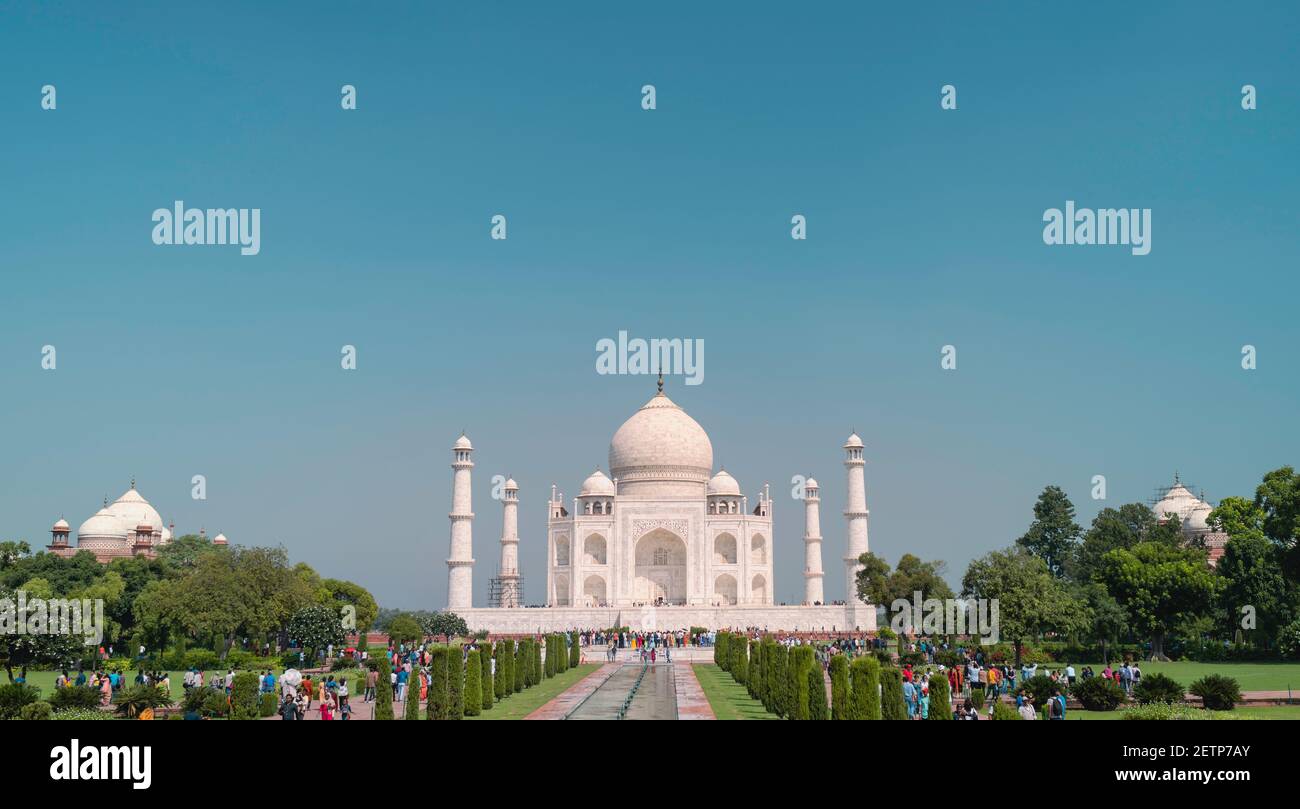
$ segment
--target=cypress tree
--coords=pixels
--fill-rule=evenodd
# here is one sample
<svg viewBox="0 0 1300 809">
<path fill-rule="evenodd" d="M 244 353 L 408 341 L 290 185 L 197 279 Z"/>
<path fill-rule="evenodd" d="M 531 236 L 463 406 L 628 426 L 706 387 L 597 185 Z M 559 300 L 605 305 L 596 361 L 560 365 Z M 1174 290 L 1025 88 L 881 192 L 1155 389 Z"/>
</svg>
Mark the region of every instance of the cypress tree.
<svg viewBox="0 0 1300 809">
<path fill-rule="evenodd" d="M 746 684 L 748 669 L 748 641 L 744 635 L 737 635 L 729 639 L 729 648 L 732 654 L 731 671 L 733 678 L 737 683 Z"/>
<path fill-rule="evenodd" d="M 783 644 L 777 644 L 774 649 L 776 650 L 773 683 L 773 713 L 783 718 L 789 715 L 790 703 L 789 692 L 787 680 L 787 672 L 790 662 L 790 653 L 789 647 Z"/>
<path fill-rule="evenodd" d="M 851 687 L 849 694 L 849 703 L 848 718 L 856 720 L 880 720 L 882 716 L 880 696 L 881 668 L 878 660 L 872 656 L 854 658 L 850 667 Z"/>
<path fill-rule="evenodd" d="M 579 665 L 581 660 L 580 637 L 579 633 L 575 631 L 571 633 L 571 645 L 569 651 L 569 664 L 570 668 L 575 668 Z"/>
<path fill-rule="evenodd" d="M 517 693 L 523 690 L 524 686 L 525 668 L 525 664 L 527 659 L 526 641 L 521 641 L 516 646 L 512 662 L 513 683 L 512 688 L 513 692 Z"/>
<path fill-rule="evenodd" d="M 533 658 L 530 667 L 532 678 L 531 685 L 536 685 L 540 684 L 543 678 L 542 650 L 541 645 L 536 639 L 531 639 L 530 644 Z"/>
<path fill-rule="evenodd" d="M 554 637 L 548 634 L 545 638 L 545 645 L 546 649 L 544 663 L 544 675 L 545 679 L 553 678 L 557 673 L 555 664 L 554 641 Z"/>
<path fill-rule="evenodd" d="M 416 720 L 421 719 L 420 712 L 420 673 L 417 667 L 412 671 L 407 683 L 406 700 L 404 704 L 404 720 Z"/>
<path fill-rule="evenodd" d="M 946 676 L 939 674 L 933 674 L 929 680 L 929 706 L 926 718 L 930 720 L 953 720 L 953 711 L 949 696 L 949 686 Z"/>
<path fill-rule="evenodd" d="M 430 650 L 430 667 L 427 700 L 427 718 L 434 720 L 447 720 L 450 702 L 449 684 L 449 648 L 442 646 L 432 646 Z"/>
<path fill-rule="evenodd" d="M 448 686 L 449 696 L 448 719 L 453 720 L 459 720 L 463 718 L 465 710 L 465 689 L 466 681 L 465 672 L 464 653 L 459 643 L 451 643 L 448 649 Z"/>
<path fill-rule="evenodd" d="M 779 693 L 778 656 L 777 645 L 774 640 L 768 638 L 763 641 L 764 674 L 765 682 L 763 690 L 763 700 L 768 712 L 780 715 L 777 700 Z"/>
<path fill-rule="evenodd" d="M 715 641 L 715 663 L 725 671 L 729 671 L 730 667 L 730 652 L 729 647 L 730 633 L 724 632 L 718 632 Z"/>
<path fill-rule="evenodd" d="M 392 670 L 386 654 L 379 658 L 377 670 L 377 676 L 374 716 L 375 720 L 395 720 L 392 702 L 393 694 L 391 679 Z"/>
<path fill-rule="evenodd" d="M 829 719 L 825 681 L 825 674 L 819 662 L 814 659 L 808 670 L 808 707 L 809 719 L 819 721 Z"/>
<path fill-rule="evenodd" d="M 481 657 L 478 648 L 470 649 L 466 662 L 465 685 L 463 697 L 464 705 L 464 714 L 468 716 L 476 716 L 480 714 L 483 708 Z"/>
<path fill-rule="evenodd" d="M 750 696 L 761 701 L 761 690 L 765 681 L 762 668 L 762 646 L 761 641 L 751 641 L 749 645 L 750 659 L 750 666 L 747 676 L 747 685 Z"/>
<path fill-rule="evenodd" d="M 886 720 L 907 720 L 907 712 L 903 697 L 902 678 L 900 670 L 892 666 L 882 668 L 880 672 L 881 694 L 881 719 Z"/>
<path fill-rule="evenodd" d="M 787 667 L 787 698 L 788 704 L 787 719 L 802 721 L 809 719 L 808 666 L 810 662 L 808 658 L 812 651 L 810 647 L 800 646 L 790 649 Z"/>
<path fill-rule="evenodd" d="M 830 662 L 830 668 L 832 703 L 832 720 L 847 720 L 852 718 L 850 710 L 849 666 L 845 655 L 841 653 L 832 655 Z"/>
<path fill-rule="evenodd" d="M 505 685 L 508 668 L 508 660 L 513 656 L 507 652 L 506 640 L 502 639 L 497 642 L 495 652 L 494 692 L 497 701 L 503 700 L 507 693 Z"/>
<path fill-rule="evenodd" d="M 491 645 L 485 641 L 477 644 L 479 652 L 481 676 L 481 693 L 482 699 L 481 706 L 483 710 L 490 710 L 493 706 L 495 699 L 495 692 L 493 668 L 492 649 Z"/>
</svg>

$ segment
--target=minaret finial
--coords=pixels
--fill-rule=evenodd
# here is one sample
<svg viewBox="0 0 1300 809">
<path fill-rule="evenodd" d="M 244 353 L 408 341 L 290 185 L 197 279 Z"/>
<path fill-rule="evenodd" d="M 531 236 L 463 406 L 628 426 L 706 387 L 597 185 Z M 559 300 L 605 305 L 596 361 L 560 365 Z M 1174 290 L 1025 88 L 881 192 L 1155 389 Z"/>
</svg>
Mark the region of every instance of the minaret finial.
<svg viewBox="0 0 1300 809">
<path fill-rule="evenodd" d="M 136 486 L 136 481 L 134 477 L 132 475 L 130 487 L 133 491 L 134 490 Z"/>
<path fill-rule="evenodd" d="M 663 388 L 664 384 L 662 370 L 658 375 L 658 381 L 657 385 L 659 394 L 663 394 Z"/>
<path fill-rule="evenodd" d="M 1180 476 L 1178 471 L 1176 469 L 1175 474 L 1175 485 L 1179 485 L 1180 483 Z"/>
</svg>

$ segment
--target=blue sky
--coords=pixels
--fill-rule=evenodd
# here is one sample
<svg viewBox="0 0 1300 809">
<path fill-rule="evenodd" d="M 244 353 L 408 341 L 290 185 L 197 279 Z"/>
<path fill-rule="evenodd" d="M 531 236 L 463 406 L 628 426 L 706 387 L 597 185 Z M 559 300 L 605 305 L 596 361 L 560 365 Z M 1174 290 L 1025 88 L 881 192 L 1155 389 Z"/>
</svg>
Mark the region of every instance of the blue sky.
<svg viewBox="0 0 1300 809">
<path fill-rule="evenodd" d="M 437 608 L 445 603 L 451 443 L 464 427 L 476 444 L 475 603 L 483 603 L 498 551 L 500 508 L 488 495 L 491 474 L 511 474 L 521 483 L 521 558 L 530 602 L 544 593 L 544 499 L 553 481 L 569 494 L 605 457 L 612 432 L 655 391 L 652 378 L 596 375 L 595 341 L 618 334 L 705 339 L 706 383 L 667 391 L 711 433 L 715 455 L 752 495 L 768 480 L 776 490 L 776 597 L 801 598 L 802 507 L 788 496 L 792 474 L 814 474 L 822 483 L 828 598 L 843 598 L 843 438 L 856 428 L 867 444 L 871 548 L 892 561 L 905 552 L 947 560 L 954 583 L 969 560 L 1020 536 L 1043 485 L 1064 486 L 1086 523 L 1100 506 L 1146 499 L 1177 470 L 1212 497 L 1251 493 L 1264 471 L 1299 461 L 1296 297 L 1300 119 L 1294 6 L 1097 3 L 1075 10 L 1025 4 L 904 10 L 880 4 L 549 4 L 227 4 L 220 9 L 9 3 L 0 7 L 0 536 L 43 543 L 60 514 L 76 526 L 136 477 L 143 494 L 182 531 L 223 531 L 237 544 L 280 544 L 324 574 L 360 581 L 386 606 Z M 196 206 L 261 208 L 262 253 L 243 258 L 236 247 L 158 247 L 150 241 L 152 211 L 181 199 Z M 1082 207 L 1151 207 L 1153 251 L 1042 244 L 1042 212 L 1070 199 Z M 357 345 L 359 370 L 339 369 L 341 345 Z M 1109 501 L 1089 499 L 1092 475 L 1107 475 Z M 340 85 L 357 86 L 358 110 L 340 110 Z M 958 370 L 940 371 L 939 348 L 957 346 Z M 941 85 L 957 86 L 958 110 L 939 109 Z M 489 239 L 489 219 L 507 215 L 509 239 Z M 808 240 L 790 239 L 792 214 L 808 216 Z M 207 475 L 208 500 L 189 499 L 192 475 Z M 1258 110 L 1241 110 L 1240 87 L 1258 87 Z M 641 110 L 641 85 L 656 85 L 658 110 Z M 58 110 L 40 109 L 42 85 L 57 86 Z M 58 370 L 40 369 L 42 345 L 58 348 Z M 1257 346 L 1259 369 L 1242 371 L 1239 351 Z"/>
</svg>

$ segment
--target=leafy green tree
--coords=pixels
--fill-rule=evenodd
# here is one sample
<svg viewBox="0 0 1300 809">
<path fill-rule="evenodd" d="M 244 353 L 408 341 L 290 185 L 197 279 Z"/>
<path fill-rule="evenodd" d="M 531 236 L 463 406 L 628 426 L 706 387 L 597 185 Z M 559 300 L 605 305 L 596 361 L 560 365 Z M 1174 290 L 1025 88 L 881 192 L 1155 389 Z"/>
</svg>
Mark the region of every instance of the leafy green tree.
<svg viewBox="0 0 1300 809">
<path fill-rule="evenodd" d="M 1264 639 L 1275 639 L 1279 630 L 1297 616 L 1297 588 L 1284 574 L 1286 551 L 1263 536 L 1250 532 L 1229 538 L 1215 571 L 1222 584 L 1218 624 L 1230 637 L 1240 628 L 1247 631 L 1258 630 Z"/>
<path fill-rule="evenodd" d="M 307 660 L 315 660 L 318 652 L 324 650 L 330 646 L 342 646 L 345 640 L 343 628 L 338 612 L 332 607 L 317 604 L 301 608 L 291 619 L 287 629 L 289 637 L 299 643 L 307 653 Z"/>
<path fill-rule="evenodd" d="M 52 633 L 44 630 L 44 620 L 47 616 L 43 605 L 29 601 L 25 602 L 20 610 L 16 594 L 0 588 L 0 600 L 7 599 L 12 606 L 6 609 L 4 622 L 13 621 L 12 627 L 4 627 L 0 634 L 0 658 L 3 662 L 10 684 L 18 681 L 13 670 L 18 669 L 19 676 L 25 680 L 29 668 L 38 667 L 62 668 L 69 667 L 85 653 L 84 637 L 71 634 Z M 38 630 L 34 633 L 27 631 L 20 634 L 13 628 L 21 625 L 29 630 L 34 627 Z"/>
<path fill-rule="evenodd" d="M 393 642 L 409 646 L 416 644 L 424 638 L 424 629 L 414 617 L 408 614 L 404 614 L 396 617 L 389 623 L 386 630 L 389 637 Z"/>
<path fill-rule="evenodd" d="M 452 611 L 431 613 L 422 623 L 425 633 L 434 636 L 444 636 L 449 639 L 467 637 L 469 633 L 468 627 L 464 619 Z"/>
<path fill-rule="evenodd" d="M 471 716 L 479 716 L 483 708 L 483 679 L 480 652 L 476 647 L 469 651 L 466 662 L 464 682 L 465 682 L 463 698 L 464 704 L 464 715 Z"/>
<path fill-rule="evenodd" d="M 900 558 L 896 569 L 891 572 L 888 563 L 882 558 L 869 552 L 860 556 L 859 561 L 863 566 L 856 579 L 858 597 L 872 604 L 891 605 L 897 600 L 913 600 L 917 591 L 922 592 L 922 599 L 948 599 L 953 597 L 953 592 L 943 577 L 947 565 L 941 560 L 926 562 L 911 554 L 905 554 Z"/>
<path fill-rule="evenodd" d="M 1075 521 L 1075 508 L 1062 489 L 1056 486 L 1047 486 L 1040 495 L 1034 507 L 1034 519 L 1025 535 L 1016 541 L 1018 545 L 1043 561 L 1052 575 L 1059 578 L 1065 575 L 1065 565 L 1075 555 L 1082 529 Z"/>
<path fill-rule="evenodd" d="M 1087 625 L 1087 636 L 1100 646 L 1101 660 L 1104 664 L 1110 662 L 1110 644 L 1128 631 L 1128 613 L 1109 592 L 1103 584 L 1095 581 L 1090 582 L 1075 589 L 1075 599 L 1086 605 Z"/>
<path fill-rule="evenodd" d="M 1147 505 L 1140 503 L 1123 504 L 1118 509 L 1106 507 L 1097 514 L 1083 539 L 1073 562 L 1067 565 L 1067 571 L 1072 579 L 1084 583 L 1094 580 L 1099 574 L 1102 557 L 1111 550 L 1131 548 L 1148 537 L 1155 530 L 1157 523 L 1155 516 Z"/>
<path fill-rule="evenodd" d="M 1102 579 L 1115 599 L 1126 609 L 1134 629 L 1150 637 L 1152 660 L 1166 660 L 1164 644 L 1167 633 L 1184 616 L 1206 613 L 1215 601 L 1220 583 L 1206 563 L 1205 552 L 1192 548 L 1176 548 L 1157 542 L 1145 542 L 1131 548 L 1109 551 L 1103 558 Z"/>
<path fill-rule="evenodd" d="M 343 609 L 351 607 L 352 626 L 345 626 L 346 631 L 356 631 L 363 636 L 374 624 L 378 616 L 378 606 L 372 594 L 362 586 L 346 580 L 328 578 L 321 580 L 321 586 L 328 595 L 329 605 L 333 605 L 341 615 Z"/>
<path fill-rule="evenodd" d="M 1025 550 L 1020 548 L 992 552 L 971 562 L 963 579 L 963 596 L 978 599 L 998 599 L 998 631 L 1001 638 L 1010 641 L 1015 651 L 1015 667 L 1020 668 L 1025 641 L 1048 631 L 1054 631 L 1067 636 L 1086 629 L 1086 606 L 1071 596 L 1062 582 L 1053 577 L 1044 561 Z"/>
</svg>

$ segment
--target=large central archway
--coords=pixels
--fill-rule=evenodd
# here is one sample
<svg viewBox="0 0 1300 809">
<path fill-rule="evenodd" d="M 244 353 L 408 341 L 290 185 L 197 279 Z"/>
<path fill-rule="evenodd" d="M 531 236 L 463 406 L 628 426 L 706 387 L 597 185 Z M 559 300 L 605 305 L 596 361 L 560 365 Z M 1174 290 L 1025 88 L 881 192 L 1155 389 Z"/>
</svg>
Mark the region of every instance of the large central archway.
<svg viewBox="0 0 1300 809">
<path fill-rule="evenodd" d="M 637 603 L 648 604 L 660 603 L 669 604 L 686 604 L 686 576 L 687 550 L 685 542 L 679 537 L 666 529 L 658 528 L 639 538 L 635 546 L 634 599 Z"/>
</svg>

